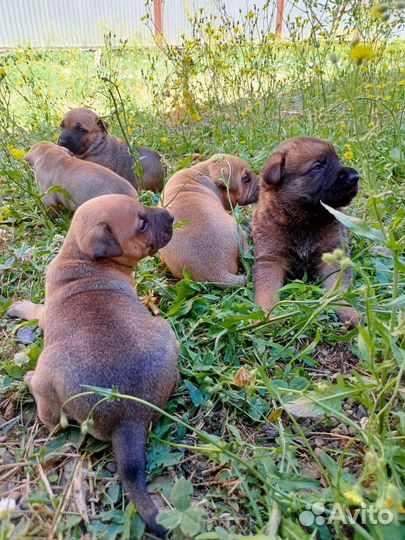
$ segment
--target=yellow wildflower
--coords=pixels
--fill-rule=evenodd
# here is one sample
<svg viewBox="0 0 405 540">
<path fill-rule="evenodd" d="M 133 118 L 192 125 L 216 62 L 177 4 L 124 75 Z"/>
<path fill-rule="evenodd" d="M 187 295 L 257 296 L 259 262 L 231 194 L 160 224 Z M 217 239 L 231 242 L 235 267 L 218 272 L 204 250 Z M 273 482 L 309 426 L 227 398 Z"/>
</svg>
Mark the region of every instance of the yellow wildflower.
<svg viewBox="0 0 405 540">
<path fill-rule="evenodd" d="M 242 114 L 244 116 L 248 116 L 250 114 L 251 110 L 249 107 L 245 109 Z"/>
<path fill-rule="evenodd" d="M 21 160 L 24 156 L 26 152 L 23 150 L 16 148 L 11 148 L 10 151 L 11 155 L 17 160 Z"/>
<path fill-rule="evenodd" d="M 0 212 L 3 213 L 1 214 L 7 217 L 10 216 L 11 212 L 11 209 L 7 207 L 4 206 L 0 208 Z"/>
<path fill-rule="evenodd" d="M 134 132 L 134 128 L 130 126 L 130 127 L 127 128 L 128 135 L 132 136 Z"/>
<path fill-rule="evenodd" d="M 4 78 L 6 74 L 6 72 L 5 68 L 1 67 L 0 68 L 0 79 Z"/>
<path fill-rule="evenodd" d="M 371 59 L 373 55 L 372 47 L 368 45 L 360 44 L 362 43 L 357 43 L 357 44 L 353 46 L 350 52 L 350 58 L 357 61 L 359 65 L 360 64 L 361 64 L 364 59 Z"/>
<path fill-rule="evenodd" d="M 161 141 L 163 144 L 167 144 L 169 141 L 170 140 L 166 137 L 162 137 L 161 140 Z"/>
<path fill-rule="evenodd" d="M 344 493 L 345 498 L 349 500 L 352 503 L 356 505 L 360 506 L 364 501 L 362 497 L 356 490 L 352 489 L 345 492 Z"/>
<path fill-rule="evenodd" d="M 348 161 L 352 160 L 354 157 L 354 155 L 352 151 L 346 151 L 343 155 L 344 159 Z"/>
<path fill-rule="evenodd" d="M 197 112 L 196 112 L 191 115 L 192 120 L 197 121 L 195 122 L 200 122 L 202 119 L 201 115 Z"/>
<path fill-rule="evenodd" d="M 402 496 L 400 491 L 397 486 L 391 483 L 390 482 L 387 486 L 384 500 L 378 500 L 378 507 L 391 509 L 392 507 L 396 510 L 401 514 L 405 514 L 405 510 L 402 504 Z"/>
<path fill-rule="evenodd" d="M 401 87 L 405 85 L 405 79 L 401 79 L 397 84 L 398 87 Z"/>
<path fill-rule="evenodd" d="M 368 127 L 372 128 L 373 127 L 375 126 L 375 122 L 372 121 L 368 123 Z"/>
</svg>

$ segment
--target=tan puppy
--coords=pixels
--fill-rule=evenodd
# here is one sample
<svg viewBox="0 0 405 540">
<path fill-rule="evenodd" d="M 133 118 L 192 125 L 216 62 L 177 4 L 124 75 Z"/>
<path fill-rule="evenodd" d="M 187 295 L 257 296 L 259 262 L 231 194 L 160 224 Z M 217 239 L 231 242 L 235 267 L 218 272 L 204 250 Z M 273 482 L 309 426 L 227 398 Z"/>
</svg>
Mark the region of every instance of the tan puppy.
<svg viewBox="0 0 405 540">
<path fill-rule="evenodd" d="M 344 247 L 348 253 L 346 228 L 330 213 L 321 205 L 321 201 L 334 208 L 340 208 L 348 205 L 357 192 L 359 176 L 354 169 L 342 166 L 332 145 L 328 142 L 307 137 L 300 137 L 286 142 L 279 146 L 265 164 L 261 174 L 262 180 L 258 207 L 253 220 L 253 234 L 255 245 L 255 253 L 254 278 L 256 303 L 266 311 L 270 310 L 277 300 L 277 292 L 283 285 L 286 278 L 300 279 L 306 271 L 309 276 L 323 278 L 325 288 L 329 290 L 335 286 L 340 273 L 339 266 L 323 262 L 322 258 L 323 254 Z M 338 310 L 339 319 L 350 327 L 359 323 L 359 315 L 355 309 L 348 306 Z M 340 287 L 343 292 L 348 289 L 351 279 L 351 270 L 345 270 Z"/>
<path fill-rule="evenodd" d="M 33 168 L 43 193 L 47 192 L 52 186 L 59 185 L 70 194 L 69 198 L 62 192 L 48 192 L 44 198 L 45 205 L 56 208 L 62 205 L 72 211 L 90 199 L 104 194 L 120 194 L 137 198 L 137 192 L 127 181 L 110 170 L 94 163 L 83 162 L 73 157 L 69 150 L 48 142 L 40 142 L 33 146 L 24 158 Z"/>
<path fill-rule="evenodd" d="M 161 191 L 165 174 L 165 170 L 161 162 L 161 157 L 157 152 L 146 147 L 137 147 L 141 166 L 143 173 L 142 178 L 134 173 L 135 158 L 129 153 L 128 145 L 116 137 L 108 133 L 108 124 L 94 112 L 85 108 L 76 108 L 67 113 L 61 124 L 61 132 L 58 144 L 67 148 L 78 158 L 96 163 L 110 169 L 127 180 L 137 189 L 146 189 L 154 191 Z"/>
<path fill-rule="evenodd" d="M 245 284 L 245 276 L 237 275 L 240 247 L 244 252 L 247 247 L 247 235 L 237 224 L 233 217 L 227 212 L 238 204 L 245 205 L 256 202 L 258 198 L 258 179 L 245 161 L 235 156 L 217 155 L 206 161 L 176 173 L 166 185 L 163 195 L 163 204 L 174 216 L 176 222 L 183 222 L 181 228 L 175 230 L 171 242 L 167 246 L 159 251 L 162 259 L 176 278 L 182 278 L 184 267 L 189 270 L 193 280 L 225 283 L 230 284 Z"/>
<path fill-rule="evenodd" d="M 148 208 L 131 198 L 119 195 L 107 195 L 90 200 L 77 210 L 60 253 L 49 266 L 46 273 L 46 300 L 44 306 L 36 306 L 29 302 L 15 303 L 9 311 L 9 315 L 27 319 L 39 318 L 44 329 L 44 348 L 29 384 L 36 401 L 40 420 L 51 427 L 59 423 L 62 407 L 67 416 L 80 423 L 85 422 L 100 396 L 93 395 L 71 400 L 63 405 L 69 399 L 86 390 L 84 385 L 118 389 L 121 393 L 138 397 L 163 409 L 178 380 L 177 361 L 179 346 L 171 327 L 165 320 L 153 317 L 138 299 L 133 284 L 132 271 L 140 259 L 153 254 L 171 239 L 173 218 L 166 210 Z M 157 511 L 146 489 L 145 477 L 147 433 L 150 425 L 159 416 L 148 407 L 124 399 L 105 402 L 96 408 L 88 431 L 98 439 L 112 441 L 121 477 L 142 518 L 153 532 L 163 537 L 166 531 L 155 520 Z"/>
</svg>

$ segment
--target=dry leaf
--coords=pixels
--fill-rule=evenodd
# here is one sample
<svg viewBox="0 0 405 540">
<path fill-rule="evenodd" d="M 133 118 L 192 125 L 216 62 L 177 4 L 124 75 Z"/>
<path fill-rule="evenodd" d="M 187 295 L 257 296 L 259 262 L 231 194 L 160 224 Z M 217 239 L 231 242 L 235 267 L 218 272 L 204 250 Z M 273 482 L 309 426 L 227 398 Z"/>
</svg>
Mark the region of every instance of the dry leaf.
<svg viewBox="0 0 405 540">
<path fill-rule="evenodd" d="M 76 507 L 85 522 L 89 524 L 89 519 L 88 515 L 86 499 L 87 483 L 84 478 L 85 478 L 85 473 L 83 470 L 83 459 L 80 459 L 75 469 L 73 479 L 73 499 Z"/>
<path fill-rule="evenodd" d="M 242 368 L 239 369 L 234 378 L 234 384 L 239 387 L 246 387 L 253 384 L 255 381 L 255 370 L 250 370 L 250 371 L 242 367 Z"/>
</svg>

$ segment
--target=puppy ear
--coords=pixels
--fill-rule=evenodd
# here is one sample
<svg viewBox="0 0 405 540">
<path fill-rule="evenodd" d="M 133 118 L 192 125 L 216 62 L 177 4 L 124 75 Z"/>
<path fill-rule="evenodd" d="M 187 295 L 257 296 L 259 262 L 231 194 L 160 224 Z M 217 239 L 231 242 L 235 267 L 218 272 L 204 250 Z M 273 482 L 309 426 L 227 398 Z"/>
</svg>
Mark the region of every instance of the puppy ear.
<svg viewBox="0 0 405 540">
<path fill-rule="evenodd" d="M 108 122 L 99 117 L 98 117 L 96 121 L 96 124 L 101 126 L 102 130 L 107 133 L 108 133 Z"/>
<path fill-rule="evenodd" d="M 250 183 L 253 179 L 254 177 L 254 173 L 250 170 L 248 168 L 244 168 L 242 172 L 241 179 L 242 184 L 246 184 Z"/>
<path fill-rule="evenodd" d="M 79 242 L 80 249 L 86 254 L 92 258 L 97 260 L 98 259 L 116 257 L 123 255 L 123 251 L 117 240 L 114 236 L 108 224 L 104 223 L 100 223 L 91 229 Z"/>
<path fill-rule="evenodd" d="M 284 152 L 278 151 L 272 154 L 264 166 L 262 170 L 261 175 L 263 179 L 266 183 L 270 185 L 274 185 L 278 183 L 282 178 L 284 168 L 285 164 L 285 160 L 286 156 Z"/>
</svg>

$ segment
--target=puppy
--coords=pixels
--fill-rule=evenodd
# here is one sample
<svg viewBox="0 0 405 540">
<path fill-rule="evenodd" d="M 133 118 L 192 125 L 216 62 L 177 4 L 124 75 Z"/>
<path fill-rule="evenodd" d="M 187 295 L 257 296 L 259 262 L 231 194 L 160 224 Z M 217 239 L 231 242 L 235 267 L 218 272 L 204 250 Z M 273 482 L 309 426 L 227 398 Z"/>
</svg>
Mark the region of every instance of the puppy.
<svg viewBox="0 0 405 540">
<path fill-rule="evenodd" d="M 181 228 L 175 230 L 171 241 L 168 246 L 160 250 L 161 258 L 176 278 L 182 278 L 184 267 L 189 270 L 193 280 L 200 281 L 219 282 L 229 284 L 245 284 L 245 276 L 237 275 L 240 246 L 245 252 L 247 248 L 247 235 L 237 224 L 228 211 L 238 204 L 245 205 L 256 202 L 258 198 L 258 179 L 245 161 L 237 157 L 225 155 L 216 155 L 210 159 L 185 170 L 177 172 L 166 185 L 163 195 L 163 205 L 168 208 L 178 222 L 183 222 Z"/>
<path fill-rule="evenodd" d="M 67 148 L 78 158 L 99 164 L 110 169 L 127 180 L 135 189 L 145 189 L 155 191 L 161 191 L 165 174 L 165 170 L 161 162 L 161 156 L 155 151 L 145 147 L 137 147 L 140 163 L 143 173 L 142 177 L 134 174 L 135 159 L 129 152 L 128 145 L 116 137 L 108 133 L 108 124 L 93 111 L 83 108 L 76 108 L 67 113 L 61 124 L 61 131 L 58 144 Z"/>
<path fill-rule="evenodd" d="M 173 218 L 165 209 L 149 209 L 130 197 L 119 195 L 106 195 L 91 200 L 81 206 L 75 214 L 61 251 L 48 268 L 46 274 L 46 298 L 44 307 L 25 302 L 13 304 L 8 315 L 28 319 L 39 318 L 44 331 L 44 348 L 29 384 L 30 389 L 36 400 L 40 420 L 52 428 L 59 423 L 62 409 L 71 418 L 80 423 L 85 422 L 101 396 L 91 395 L 69 400 L 75 395 L 86 391 L 85 385 L 117 389 L 124 394 L 135 396 L 163 408 L 178 382 L 177 362 L 179 347 L 173 331 L 166 321 L 152 316 L 138 299 L 133 284 L 132 271 L 140 260 L 155 253 L 171 239 Z M 159 415 L 147 407 L 126 399 L 104 402 L 95 408 L 89 424 L 89 432 L 100 440 L 112 440 L 120 474 L 132 500 L 149 528 L 162 538 L 166 531 L 155 522 L 157 511 L 146 489 L 146 445 L 149 426 Z"/>
<path fill-rule="evenodd" d="M 110 170 L 94 163 L 81 161 L 72 156 L 71 152 L 66 148 L 61 147 L 49 142 L 40 142 L 33 146 L 24 158 L 33 168 L 43 193 L 47 192 L 52 186 L 59 185 L 69 193 L 70 197 L 66 196 L 63 192 L 51 192 L 46 194 L 44 198 L 44 205 L 55 208 L 63 206 L 72 211 L 90 199 L 104 194 L 123 194 L 137 199 L 137 192 L 127 181 Z"/>
<path fill-rule="evenodd" d="M 276 293 L 283 285 L 286 278 L 293 279 L 301 278 L 306 271 L 310 277 L 320 277 L 324 282 L 324 286 L 328 290 L 334 287 L 339 276 L 339 266 L 322 262 L 322 255 L 343 246 L 348 253 L 346 228 L 321 205 L 321 201 L 334 208 L 346 207 L 357 193 L 359 176 L 354 169 L 342 165 L 333 147 L 329 142 L 307 137 L 301 137 L 287 141 L 280 145 L 267 161 L 261 173 L 262 179 L 258 206 L 253 219 L 253 235 L 255 246 L 254 282 L 256 303 L 267 312 L 276 304 Z M 351 307 L 343 307 L 337 311 L 340 320 L 350 326 L 356 326 L 359 321 L 359 313 Z M 351 279 L 351 270 L 345 270 L 340 287 L 342 293 L 348 289 Z"/>
</svg>

